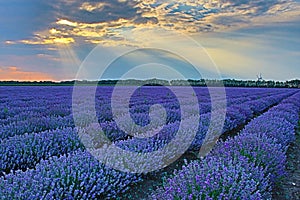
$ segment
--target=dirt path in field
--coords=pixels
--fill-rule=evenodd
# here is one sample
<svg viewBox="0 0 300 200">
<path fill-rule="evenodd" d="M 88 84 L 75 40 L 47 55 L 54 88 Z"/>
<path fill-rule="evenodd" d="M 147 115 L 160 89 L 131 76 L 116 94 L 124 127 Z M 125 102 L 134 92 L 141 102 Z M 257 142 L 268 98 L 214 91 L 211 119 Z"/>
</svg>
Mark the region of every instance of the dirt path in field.
<svg viewBox="0 0 300 200">
<path fill-rule="evenodd" d="M 287 176 L 274 188 L 273 193 L 273 199 L 276 200 L 300 200 L 300 122 L 299 120 L 298 127 L 298 128 L 296 132 L 296 139 L 290 146 L 287 152 L 287 166 L 286 164 Z"/>
</svg>

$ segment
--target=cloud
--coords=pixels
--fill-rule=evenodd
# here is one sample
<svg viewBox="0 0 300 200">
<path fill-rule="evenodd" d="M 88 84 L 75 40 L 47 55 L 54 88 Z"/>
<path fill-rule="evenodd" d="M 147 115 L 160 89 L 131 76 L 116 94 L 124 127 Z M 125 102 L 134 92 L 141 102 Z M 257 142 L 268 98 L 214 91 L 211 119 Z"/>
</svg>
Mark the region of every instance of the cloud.
<svg viewBox="0 0 300 200">
<path fill-rule="evenodd" d="M 15 41 L 7 40 L 4 42 L 6 45 L 16 44 L 16 42 Z"/>
<path fill-rule="evenodd" d="M 108 21 L 112 21 L 116 20 L 120 18 L 125 18 L 129 19 L 133 18 L 137 15 L 136 10 L 133 5 L 133 1 L 104 0 L 99 2 L 92 0 L 85 1 L 73 0 L 54 0 L 48 3 L 53 7 L 53 12 L 57 18 L 66 19 L 73 21 L 81 22 L 86 23 L 91 23 Z"/>
<path fill-rule="evenodd" d="M 52 55 L 40 53 L 35 56 L 39 59 L 42 59 L 50 61 L 61 62 L 61 59 Z"/>
<path fill-rule="evenodd" d="M 49 74 L 38 72 L 28 71 L 24 71 L 20 68 L 15 66 L 11 66 L 3 67 L 5 66 L 0 66 L 0 80 L 3 81 L 17 80 L 18 81 L 32 81 L 51 80 L 55 80 Z"/>
<path fill-rule="evenodd" d="M 37 45 L 42 45 L 40 44 L 49 45 L 54 45 L 67 44 L 74 43 L 75 40 L 73 38 L 69 37 L 51 37 L 53 36 L 47 37 L 38 37 L 38 35 L 35 35 L 37 36 L 33 39 L 25 40 L 20 40 L 19 42 L 24 44 Z"/>
<path fill-rule="evenodd" d="M 73 22 L 65 19 L 61 19 L 57 21 L 56 24 L 59 25 L 65 25 L 73 27 L 75 27 L 79 24 L 77 22 Z"/>
<path fill-rule="evenodd" d="M 136 0 L 129 1 L 111 0 L 104 0 L 100 2 L 89 0 L 84 2 L 77 0 L 55 0 L 51 3 L 49 3 L 52 7 L 55 20 L 48 25 L 48 29 L 41 31 L 36 31 L 31 38 L 20 40 L 16 43 L 32 44 L 53 45 L 80 43 L 102 44 L 109 45 L 126 44 L 125 40 L 124 31 L 155 27 L 160 27 L 169 30 L 184 32 L 188 34 L 219 31 L 225 31 L 229 29 L 235 29 L 259 23 L 266 23 L 280 19 L 287 20 L 294 16 L 299 16 L 300 11 L 298 3 L 292 0 L 276 0 L 272 1 L 258 0 L 215 0 L 211 1 L 203 0 Z M 6 44 L 15 44 L 15 41 L 7 41 Z"/>
<path fill-rule="evenodd" d="M 74 69 L 72 65 L 69 65 L 69 72 L 62 66 L 62 62 L 64 62 L 64 58 L 60 57 L 58 53 L 54 51 L 50 52 L 46 51 L 34 53 L 32 54 L 27 51 L 25 52 L 23 48 L 23 54 L 18 53 L 12 54 L 8 53 L 4 55 L 0 54 L 0 66 L 2 70 L 0 73 L 2 79 L 9 80 L 7 79 L 13 80 L 17 75 L 19 76 L 18 80 L 21 80 L 22 76 L 26 78 L 29 73 L 33 72 L 33 75 L 42 75 L 39 77 L 44 77 L 48 79 L 55 80 L 59 80 L 71 74 L 73 76 L 72 68 Z M 8 67 L 16 65 L 19 72 L 15 73 L 9 73 Z M 36 74 L 37 71 L 41 74 Z"/>
<path fill-rule="evenodd" d="M 85 2 L 78 8 L 81 10 L 85 10 L 89 12 L 92 12 L 96 10 L 98 11 L 102 11 L 105 6 L 109 4 L 100 2 L 96 3 L 93 3 Z"/>
<path fill-rule="evenodd" d="M 255 79 L 256 75 L 260 73 L 268 80 L 285 80 L 297 78 L 299 79 L 300 75 L 299 67 L 300 63 L 299 57 L 300 49 L 300 43 L 299 38 L 300 28 L 297 27 L 298 21 L 287 23 L 279 23 L 240 29 L 236 31 L 210 34 L 203 36 L 196 36 L 193 38 L 203 45 L 222 73 L 231 78 Z"/>
<path fill-rule="evenodd" d="M 58 79 L 73 78 L 79 64 L 96 44 L 100 44 L 104 46 L 130 46 L 141 47 L 146 45 L 149 40 L 165 39 L 160 34 L 156 35 L 143 30 L 160 28 L 204 38 L 208 35 L 214 37 L 207 41 L 206 47 L 223 71 L 235 77 L 253 77 L 260 71 L 259 67 L 263 65 L 268 66 L 262 70 L 263 74 L 273 71 L 271 78 L 290 77 L 290 70 L 299 77 L 299 30 L 300 2 L 293 0 L 189 0 L 105 0 L 98 1 L 92 0 L 56 0 L 45 2 L 33 0 L 28 1 L 14 4 L 7 1 L 4 5 L 9 5 L 0 9 L 3 16 L 0 20 L 3 33 L 0 37 L 0 52 L 4 55 L 0 55 L 0 66 L 21 66 L 22 70 L 18 68 L 18 72 L 33 72 L 40 71 Z M 188 45 L 180 44 L 179 39 L 173 43 L 191 54 L 195 54 Z M 225 35 L 238 30 L 242 35 Z M 285 66 L 288 70 L 280 71 L 280 66 Z M 220 33 L 216 38 L 212 35 Z M 288 25 L 293 20 L 292 24 Z"/>
</svg>

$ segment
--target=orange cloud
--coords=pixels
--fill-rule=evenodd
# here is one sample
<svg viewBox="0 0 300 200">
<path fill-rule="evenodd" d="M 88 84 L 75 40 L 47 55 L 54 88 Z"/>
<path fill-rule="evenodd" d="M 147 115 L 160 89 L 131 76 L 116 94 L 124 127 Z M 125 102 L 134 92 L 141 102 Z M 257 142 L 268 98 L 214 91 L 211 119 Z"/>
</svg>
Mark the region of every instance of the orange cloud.
<svg viewBox="0 0 300 200">
<path fill-rule="evenodd" d="M 0 65 L 0 80 L 3 81 L 8 81 L 12 80 L 21 81 L 40 81 L 49 80 L 53 81 L 55 79 L 49 75 L 45 73 L 38 72 L 24 71 L 22 70 L 18 67 L 14 66 L 2 67 Z"/>
</svg>

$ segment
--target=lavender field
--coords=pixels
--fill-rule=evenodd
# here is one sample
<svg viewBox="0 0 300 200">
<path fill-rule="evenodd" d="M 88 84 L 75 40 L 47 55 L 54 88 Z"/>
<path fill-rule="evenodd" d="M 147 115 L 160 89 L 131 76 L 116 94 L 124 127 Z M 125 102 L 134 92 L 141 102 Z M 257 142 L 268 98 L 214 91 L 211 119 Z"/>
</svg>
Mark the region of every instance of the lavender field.
<svg viewBox="0 0 300 200">
<path fill-rule="evenodd" d="M 78 106 L 74 107 L 73 86 L 22 86 L 12 87 L 0 87 L 0 199 L 159 199 L 190 199 L 272 199 L 273 188 L 285 175 L 287 149 L 295 139 L 295 133 L 299 123 L 300 103 L 300 91 L 296 89 L 252 88 L 225 88 L 226 96 L 218 96 L 218 92 L 213 93 L 204 87 L 193 87 L 193 93 L 188 94 L 184 87 L 176 87 L 183 102 L 167 87 L 144 86 L 134 92 L 130 98 L 127 107 L 119 102 L 117 111 L 118 119 L 112 109 L 111 102 L 114 88 L 101 86 L 97 88 L 94 108 L 98 124 L 105 136 L 101 135 L 90 121 L 88 113 L 90 105 L 86 105 L 84 92 L 79 100 Z M 163 148 L 173 141 L 177 134 L 187 135 L 195 129 L 195 133 L 185 149 L 183 141 L 176 143 L 177 149 L 182 149 L 182 154 L 168 150 L 168 156 L 173 158 L 163 163 L 150 157 L 146 162 L 139 157 L 126 158 L 113 155 L 106 160 L 113 159 L 120 163 L 126 163 L 126 170 L 120 170 L 98 161 L 91 152 L 81 133 L 93 132 L 98 141 L 91 140 L 91 145 L 103 148 L 111 144 L 134 155 L 146 155 Z M 202 158 L 198 155 L 207 139 L 218 141 Z M 213 113 L 225 113 L 224 118 L 211 125 Z M 137 134 L 152 132 L 157 134 L 146 137 L 137 137 L 128 133 L 129 130 Z M 220 131 L 211 138 L 207 137 L 212 128 Z M 163 109 L 151 109 L 153 105 L 160 105 Z M 142 169 L 134 170 L 139 163 Z M 129 87 L 122 87 L 126 94 Z M 162 161 L 166 158 L 166 154 L 161 156 Z M 195 97 L 196 102 L 188 96 Z M 132 159 L 137 163 L 129 163 Z M 184 114 L 183 109 L 189 114 Z M 182 132 L 181 125 L 185 128 Z"/>
</svg>

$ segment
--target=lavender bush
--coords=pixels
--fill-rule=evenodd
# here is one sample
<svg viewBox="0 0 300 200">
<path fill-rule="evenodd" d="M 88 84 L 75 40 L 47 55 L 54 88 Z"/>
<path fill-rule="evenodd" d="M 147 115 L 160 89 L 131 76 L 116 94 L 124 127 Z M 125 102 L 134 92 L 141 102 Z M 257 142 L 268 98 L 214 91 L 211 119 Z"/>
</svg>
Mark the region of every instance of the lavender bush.
<svg viewBox="0 0 300 200">
<path fill-rule="evenodd" d="M 285 165 L 286 157 L 285 152 L 288 146 L 293 139 L 294 129 L 298 122 L 297 114 L 299 113 L 300 105 L 297 100 L 300 96 L 299 92 L 286 99 L 277 106 L 271 109 L 263 115 L 252 120 L 243 130 L 240 134 L 223 142 L 219 142 L 206 158 L 200 161 L 195 161 L 185 166 L 180 171 L 175 171 L 174 176 L 166 180 L 162 187 L 157 188 L 149 197 L 149 199 L 270 199 L 270 190 L 275 181 L 279 179 L 285 175 Z M 258 106 L 252 111 L 257 112 L 261 109 L 265 108 L 265 101 L 262 106 Z M 277 103 L 276 99 L 272 97 L 269 102 Z"/>
<path fill-rule="evenodd" d="M 5 87 L 5 91 L 0 87 L 0 171 L 2 175 L 0 179 L 0 199 L 107 199 L 116 198 L 119 194 L 127 191 L 132 184 L 138 183 L 141 179 L 139 175 L 121 172 L 108 168 L 101 164 L 85 151 L 77 137 L 74 127 L 72 112 L 72 87 Z M 293 131 L 297 124 L 300 105 L 299 101 L 300 93 L 295 94 L 297 90 L 280 89 L 234 88 L 226 88 L 227 111 L 225 124 L 223 132 L 229 132 L 250 120 L 274 105 L 279 104 L 245 127 L 241 135 L 233 140 L 218 144 L 217 148 L 202 162 L 195 161 L 184 167 L 165 183 L 164 187 L 153 193 L 152 198 L 161 199 L 255 199 L 269 198 L 272 182 L 283 174 L 284 158 L 284 152 L 288 145 L 293 139 Z M 149 123 L 149 107 L 157 103 L 165 108 L 167 121 L 163 126 L 157 122 L 153 123 L 152 130 L 159 130 L 155 136 L 143 139 L 134 138 L 121 129 L 115 122 L 112 115 L 110 101 L 113 87 L 100 87 L 95 96 L 98 121 L 108 139 L 125 150 L 142 153 L 155 151 L 165 146 L 175 137 L 179 122 L 184 121 L 187 128 L 196 120 L 183 119 L 181 115 L 182 105 L 191 113 L 197 115 L 193 109 L 188 109 L 189 104 L 197 102 L 192 102 L 187 99 L 180 107 L 175 97 L 156 87 L 147 87 L 143 90 L 139 90 L 133 95 L 129 106 L 131 117 L 135 123 L 143 126 Z M 189 151 L 199 150 L 206 135 L 211 119 L 211 103 L 207 88 L 194 87 L 194 95 L 197 97 L 201 116 L 197 132 Z M 89 120 L 83 115 L 81 120 L 84 130 L 96 128 L 88 125 Z M 156 160 L 151 160 L 143 166 L 146 168 L 156 163 Z M 123 115 L 126 110 L 119 108 L 118 114 Z M 217 100 L 224 100 L 224 97 L 215 96 Z M 227 147 L 221 146 L 229 143 L 234 146 Z M 225 109 L 217 106 L 214 111 Z M 74 110 L 80 112 L 86 108 L 84 104 L 81 110 Z M 124 124 L 129 119 L 123 118 Z M 172 152 L 167 152 L 172 156 Z"/>
<path fill-rule="evenodd" d="M 18 171 L 14 174 L 10 174 L 0 178 L 0 199 L 93 199 L 97 198 L 100 199 L 115 198 L 117 194 L 127 191 L 130 185 L 138 182 L 142 179 L 139 176 L 132 174 L 120 172 L 106 167 L 101 164 L 86 152 L 79 151 L 74 153 L 59 157 L 54 157 L 37 165 L 35 170 L 29 170 L 25 172 Z"/>
<path fill-rule="evenodd" d="M 236 158 L 242 156 L 246 157 L 248 160 L 256 165 L 262 167 L 266 171 L 266 175 L 270 174 L 270 178 L 272 182 L 279 178 L 283 177 L 285 173 L 285 164 L 286 158 L 283 148 L 280 144 L 277 144 L 275 140 L 262 133 L 258 133 L 252 134 L 244 132 L 237 136 L 229 139 L 216 145 L 214 149 L 211 153 L 212 156 L 219 157 L 223 157 Z"/>
<path fill-rule="evenodd" d="M 8 173 L 17 170 L 26 170 L 32 168 L 42 160 L 48 159 L 52 156 L 59 156 L 65 154 L 70 153 L 78 149 L 85 149 L 78 137 L 77 133 L 74 129 L 70 128 L 66 128 L 64 129 L 59 129 L 52 131 L 48 131 L 40 133 L 29 134 L 19 135 L 12 137 L 8 139 L 5 139 L 0 142 L 0 174 Z"/>
<path fill-rule="evenodd" d="M 207 157 L 201 162 L 195 161 L 183 167 L 182 170 L 174 172 L 174 177 L 167 179 L 162 187 L 154 191 L 149 197 L 149 199 L 165 200 L 174 199 L 183 199 L 190 200 L 199 199 L 203 200 L 210 199 L 255 199 L 270 198 L 270 189 L 268 177 L 266 177 L 263 169 L 254 165 L 253 163 L 249 163 L 248 159 L 242 156 L 239 156 L 234 159 L 223 157 Z"/>
<path fill-rule="evenodd" d="M 0 124 L 0 140 L 2 139 L 11 137 L 17 135 L 21 135 L 27 133 L 40 132 L 48 130 L 58 129 L 62 129 L 68 127 L 74 127 L 74 124 L 72 116 L 61 117 L 59 116 L 54 116 L 46 117 L 48 116 L 44 116 L 42 117 L 32 117 L 32 118 L 21 121 L 15 121 L 6 125 L 2 126 Z"/>
</svg>

